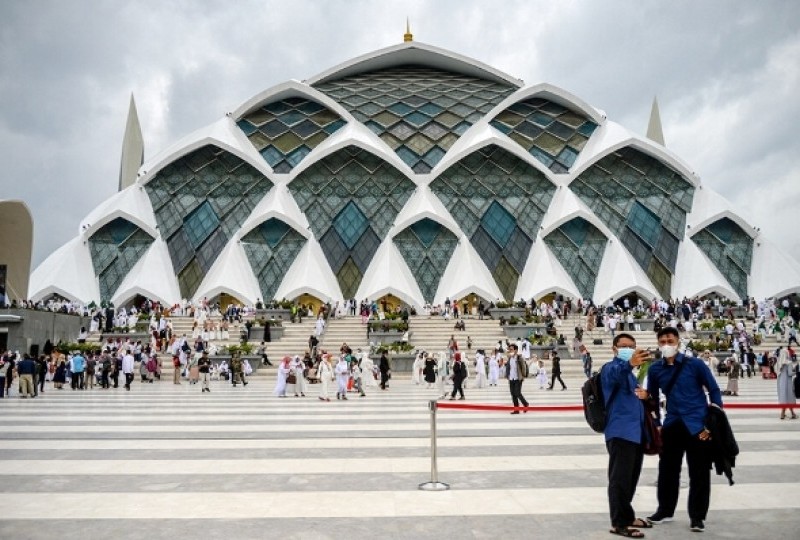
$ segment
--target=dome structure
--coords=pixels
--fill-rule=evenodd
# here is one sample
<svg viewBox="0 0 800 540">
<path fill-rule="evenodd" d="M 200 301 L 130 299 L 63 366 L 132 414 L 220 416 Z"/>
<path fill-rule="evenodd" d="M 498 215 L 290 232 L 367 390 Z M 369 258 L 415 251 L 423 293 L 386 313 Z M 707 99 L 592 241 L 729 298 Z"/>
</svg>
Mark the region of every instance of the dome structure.
<svg viewBox="0 0 800 540">
<path fill-rule="evenodd" d="M 136 180 L 87 215 L 76 237 L 45 260 L 31 275 L 31 298 L 38 300 L 55 293 L 76 301 L 127 303 L 140 294 L 169 304 L 227 294 L 244 303 L 309 295 L 324 301 L 392 295 L 413 306 L 441 303 L 447 298 L 475 295 L 487 301 L 540 298 L 554 292 L 604 302 L 632 293 L 647 299 L 716 294 L 733 300 L 800 293 L 800 271 L 796 263 L 781 266 L 781 272 L 759 267 L 765 261 L 793 261 L 741 217 L 724 198 L 704 186 L 688 165 L 661 144 L 634 134 L 573 94 L 547 83 L 525 86 L 523 82 L 475 60 L 419 42 L 409 41 L 347 61 L 307 80 L 287 82 L 261 92 L 218 121 L 191 134 L 140 166 Z"/>
</svg>

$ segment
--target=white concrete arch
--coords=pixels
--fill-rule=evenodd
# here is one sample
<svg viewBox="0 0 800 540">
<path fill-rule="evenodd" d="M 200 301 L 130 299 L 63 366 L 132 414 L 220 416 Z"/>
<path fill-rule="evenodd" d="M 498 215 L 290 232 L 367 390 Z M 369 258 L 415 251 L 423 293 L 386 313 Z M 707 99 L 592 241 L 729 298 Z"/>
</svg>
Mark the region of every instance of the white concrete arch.
<svg viewBox="0 0 800 540">
<path fill-rule="evenodd" d="M 117 218 L 122 218 L 132 223 L 155 238 L 158 234 L 156 221 L 148 195 L 141 186 L 133 185 L 113 195 L 90 212 L 80 223 L 79 234 L 87 232 L 90 237 L 103 226 Z"/>
<path fill-rule="evenodd" d="M 575 298 L 581 298 L 582 296 L 574 282 L 544 241 L 543 236 L 538 235 L 530 251 L 525 266 L 519 279 L 515 293 L 515 298 L 540 298 L 554 291 Z"/>
<path fill-rule="evenodd" d="M 193 300 L 198 301 L 205 297 L 212 298 L 224 292 L 254 305 L 261 294 L 257 279 L 248 260 L 243 248 L 238 241 L 229 241 L 223 249 L 193 295 Z"/>
<path fill-rule="evenodd" d="M 372 154 L 396 169 L 417 186 L 420 183 L 415 174 L 407 164 L 387 145 L 368 128 L 359 122 L 349 123 L 324 141 L 294 168 L 286 177 L 285 183 L 289 184 L 306 170 L 326 157 L 349 146 L 355 146 Z"/>
<path fill-rule="evenodd" d="M 157 237 L 140 259 L 129 272 L 112 296 L 112 302 L 117 306 L 125 303 L 138 294 L 153 299 L 157 299 L 166 305 L 174 305 L 181 301 L 180 291 L 177 279 L 166 243 L 163 239 Z"/>
<path fill-rule="evenodd" d="M 183 138 L 166 150 L 151 160 L 142 165 L 137 183 L 143 186 L 150 182 L 162 169 L 177 160 L 205 146 L 210 145 L 216 146 L 238 157 L 253 167 L 273 184 L 277 183 L 276 176 L 263 158 L 249 142 L 244 134 L 235 124 L 232 119 L 226 116 L 216 122 L 198 130 Z"/>
<path fill-rule="evenodd" d="M 396 296 L 408 304 L 420 310 L 425 303 L 422 293 L 415 279 L 398 249 L 388 234 L 375 253 L 364 275 L 356 293 L 356 298 L 364 298 L 377 299 L 388 293 Z"/>
<path fill-rule="evenodd" d="M 458 243 L 442 276 L 434 298 L 433 304 L 443 304 L 446 298 L 457 298 L 474 293 L 489 301 L 500 301 L 503 296 L 491 273 L 467 237 L 462 233 Z"/>
<path fill-rule="evenodd" d="M 710 188 L 701 185 L 695 191 L 692 209 L 687 216 L 687 236 L 692 237 L 709 225 L 723 218 L 731 219 L 735 223 L 751 238 L 758 236 L 758 230 L 745 221 L 734 209 L 732 203 Z"/>
<path fill-rule="evenodd" d="M 426 180 L 428 184 L 434 180 L 444 172 L 464 158 L 489 145 L 495 145 L 509 152 L 544 175 L 553 185 L 561 185 L 563 182 L 540 162 L 511 139 L 487 124 L 480 125 L 476 124 L 470 128 L 459 138 L 427 176 Z"/>
<path fill-rule="evenodd" d="M 585 156 L 588 145 L 580 155 L 578 160 L 567 176 L 569 185 L 589 168 L 607 156 L 624 148 L 631 148 L 641 152 L 659 161 L 677 172 L 694 187 L 699 187 L 700 179 L 683 161 L 663 147 L 640 137 L 628 133 L 629 137 L 619 140 L 608 146 L 598 148 L 597 143 L 593 149 L 595 153 Z M 614 124 L 609 121 L 605 127 Z"/>
<path fill-rule="evenodd" d="M 615 299 L 632 292 L 639 294 L 642 298 L 649 299 L 661 297 L 645 273 L 628 252 L 617 238 L 613 237 L 607 244 L 605 252 L 598 271 L 593 298 L 596 304 L 604 304 L 610 299 Z"/>
<path fill-rule="evenodd" d="M 325 302 L 330 302 L 344 299 L 336 277 L 330 267 L 320 245 L 312 235 L 301 250 L 287 272 L 285 277 L 275 292 L 275 298 L 280 299 L 284 298 L 293 299 L 303 294 L 310 294 Z"/>
<path fill-rule="evenodd" d="M 228 115 L 237 122 L 253 111 L 272 103 L 295 97 L 306 99 L 317 102 L 331 110 L 348 122 L 356 122 L 353 116 L 341 105 L 333 99 L 313 87 L 293 79 L 269 88 L 257 94 L 243 103 Z"/>
<path fill-rule="evenodd" d="M 734 300 L 741 300 L 738 294 L 719 270 L 694 242 L 687 238 L 680 243 L 676 265 L 672 283 L 672 294 L 673 298 L 696 297 L 703 296 L 714 291 L 721 296 Z"/>
<path fill-rule="evenodd" d="M 284 222 L 304 237 L 309 238 L 312 234 L 310 230 L 308 221 L 289 192 L 285 184 L 280 184 L 273 187 L 257 205 L 235 234 L 233 240 L 239 240 L 268 219 L 275 218 Z"/>
<path fill-rule="evenodd" d="M 99 282 L 95 275 L 87 239 L 80 234 L 59 248 L 44 260 L 33 272 L 30 277 L 29 295 L 32 300 L 37 301 L 51 294 L 58 294 L 73 301 L 77 301 L 87 304 L 93 301 L 100 302 Z"/>
<path fill-rule="evenodd" d="M 418 65 L 471 76 L 519 88 L 524 84 L 522 80 L 515 78 L 480 61 L 450 51 L 417 41 L 402 43 L 367 53 L 343 62 L 304 81 L 312 86 L 358 74 L 382 70 L 403 65 Z"/>
<path fill-rule="evenodd" d="M 440 199 L 430 190 L 429 186 L 418 186 L 412 195 L 398 214 L 392 227 L 386 236 L 392 238 L 413 224 L 426 218 L 438 223 L 453 233 L 456 237 L 460 237 L 463 233 Z"/>
<path fill-rule="evenodd" d="M 559 186 L 542 221 L 539 233 L 543 239 L 562 225 L 577 217 L 583 218 L 594 226 L 608 238 L 614 237 L 613 233 L 572 190 L 565 186 Z"/>
</svg>

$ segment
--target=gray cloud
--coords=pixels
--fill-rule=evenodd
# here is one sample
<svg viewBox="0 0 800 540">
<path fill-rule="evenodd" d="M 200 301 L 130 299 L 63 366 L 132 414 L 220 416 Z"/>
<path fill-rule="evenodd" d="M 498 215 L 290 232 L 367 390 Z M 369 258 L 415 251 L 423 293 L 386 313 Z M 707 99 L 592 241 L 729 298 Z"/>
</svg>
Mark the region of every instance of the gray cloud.
<svg viewBox="0 0 800 540">
<path fill-rule="evenodd" d="M 796 94 L 800 77 L 800 3 L 780 1 L 637 2 L 455 1 L 254 1 L 105 2 L 3 1 L 0 10 L 0 152 L 5 167 L 0 176 L 0 198 L 22 198 L 31 207 L 35 222 L 34 266 L 75 235 L 80 219 L 116 190 L 121 146 L 130 92 L 135 93 L 148 157 L 184 135 L 215 120 L 257 92 L 291 78 L 304 79 L 352 57 L 399 42 L 408 16 L 416 39 L 483 61 L 530 83 L 546 81 L 560 86 L 607 112 L 609 118 L 638 133 L 645 133 L 652 97 L 658 95 L 667 144 L 712 187 L 737 204 L 747 218 L 786 250 L 797 252 L 800 241 L 784 232 L 795 226 L 790 209 L 800 203 L 800 143 L 795 133 L 800 117 Z"/>
</svg>

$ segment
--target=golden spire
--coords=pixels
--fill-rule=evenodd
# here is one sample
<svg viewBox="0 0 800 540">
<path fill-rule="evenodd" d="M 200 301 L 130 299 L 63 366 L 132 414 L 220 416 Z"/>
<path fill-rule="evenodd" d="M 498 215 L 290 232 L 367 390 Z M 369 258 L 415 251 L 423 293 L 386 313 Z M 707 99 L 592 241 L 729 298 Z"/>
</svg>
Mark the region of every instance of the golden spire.
<svg viewBox="0 0 800 540">
<path fill-rule="evenodd" d="M 407 17 L 407 21 L 406 32 L 403 37 L 404 37 L 404 42 L 409 42 L 413 41 L 413 35 L 410 31 L 410 26 L 408 18 Z"/>
</svg>

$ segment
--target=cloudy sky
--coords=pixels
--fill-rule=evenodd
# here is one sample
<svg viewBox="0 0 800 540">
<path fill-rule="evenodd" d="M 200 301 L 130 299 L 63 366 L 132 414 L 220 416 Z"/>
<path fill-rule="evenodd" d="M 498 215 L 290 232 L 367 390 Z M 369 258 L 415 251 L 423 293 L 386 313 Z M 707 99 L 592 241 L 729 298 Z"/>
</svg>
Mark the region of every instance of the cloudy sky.
<svg viewBox="0 0 800 540">
<path fill-rule="evenodd" d="M 174 0 L 170 1 L 4 0 L 0 2 L 0 157 L 6 168 L 0 174 L 0 199 L 22 199 L 30 206 L 35 222 L 34 267 L 56 248 L 77 234 L 79 220 L 117 189 L 121 147 L 130 93 L 135 95 L 148 158 L 187 133 L 212 122 L 262 90 L 292 78 L 302 80 L 354 56 L 401 42 L 407 15 L 416 39 L 481 60 L 529 83 L 550 82 L 576 94 L 634 132 L 645 133 L 653 97 L 658 96 L 666 144 L 699 174 L 705 183 L 734 202 L 748 221 L 795 255 L 800 245 L 797 222 L 800 200 L 800 3 L 792 0 L 664 1 L 654 0 L 603 1 L 337 0 Z"/>
</svg>

